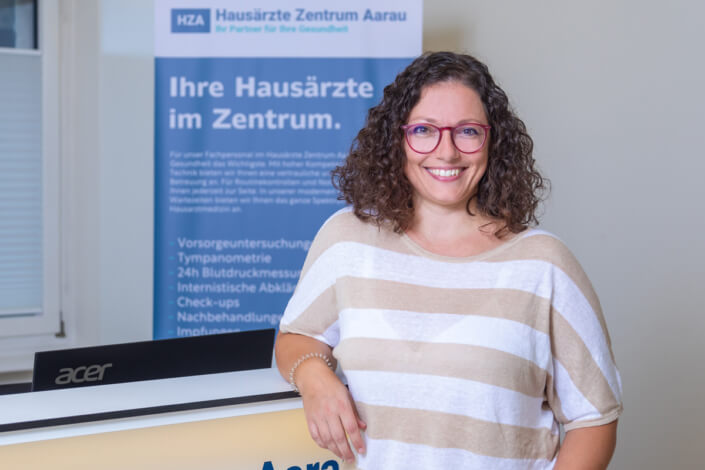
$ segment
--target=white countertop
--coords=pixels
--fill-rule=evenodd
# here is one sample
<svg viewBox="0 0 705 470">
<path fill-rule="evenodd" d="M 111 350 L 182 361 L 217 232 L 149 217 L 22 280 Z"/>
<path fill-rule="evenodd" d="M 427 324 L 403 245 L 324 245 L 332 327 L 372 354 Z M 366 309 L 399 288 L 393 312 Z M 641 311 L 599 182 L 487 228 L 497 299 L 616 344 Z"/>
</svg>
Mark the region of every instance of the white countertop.
<svg viewBox="0 0 705 470">
<path fill-rule="evenodd" d="M 139 410 L 152 408 L 272 394 L 291 391 L 289 384 L 283 379 L 277 370 L 273 368 L 145 381 L 6 395 L 0 395 L 0 426 L 21 423 L 40 422 L 50 420 L 74 419 L 77 423 L 54 426 L 37 425 L 25 430 L 0 432 L 0 446 L 10 444 L 70 436 L 200 420 L 298 408 L 302 407 L 300 398 L 287 398 L 267 401 L 264 397 L 257 402 L 211 407 L 205 407 L 155 414 L 150 412 L 140 415 Z M 135 409 L 137 416 L 103 420 L 99 421 L 81 419 L 87 415 L 122 412 Z"/>
</svg>

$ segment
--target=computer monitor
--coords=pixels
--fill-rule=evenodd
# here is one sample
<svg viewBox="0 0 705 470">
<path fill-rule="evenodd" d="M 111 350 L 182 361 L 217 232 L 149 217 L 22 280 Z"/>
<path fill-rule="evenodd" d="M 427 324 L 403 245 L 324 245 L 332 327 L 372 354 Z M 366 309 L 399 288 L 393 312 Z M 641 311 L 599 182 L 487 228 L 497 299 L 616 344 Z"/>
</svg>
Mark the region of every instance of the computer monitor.
<svg viewBox="0 0 705 470">
<path fill-rule="evenodd" d="M 267 329 L 212 335 L 147 341 L 40 352 L 35 353 L 32 386 L 32 391 L 37 391 L 168 378 L 266 368 L 271 368 L 275 329 Z"/>
</svg>

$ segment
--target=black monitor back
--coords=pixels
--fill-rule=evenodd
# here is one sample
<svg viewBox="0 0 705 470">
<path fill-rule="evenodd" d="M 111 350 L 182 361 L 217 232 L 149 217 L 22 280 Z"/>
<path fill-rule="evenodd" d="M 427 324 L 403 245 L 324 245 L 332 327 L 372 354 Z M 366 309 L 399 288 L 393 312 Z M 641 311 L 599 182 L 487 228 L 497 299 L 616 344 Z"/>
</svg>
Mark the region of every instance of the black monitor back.
<svg viewBox="0 0 705 470">
<path fill-rule="evenodd" d="M 268 329 L 193 337 L 167 339 L 41 352 L 35 353 L 32 390 L 36 391 L 177 377 L 267 368 L 271 368 L 275 329 Z"/>
</svg>

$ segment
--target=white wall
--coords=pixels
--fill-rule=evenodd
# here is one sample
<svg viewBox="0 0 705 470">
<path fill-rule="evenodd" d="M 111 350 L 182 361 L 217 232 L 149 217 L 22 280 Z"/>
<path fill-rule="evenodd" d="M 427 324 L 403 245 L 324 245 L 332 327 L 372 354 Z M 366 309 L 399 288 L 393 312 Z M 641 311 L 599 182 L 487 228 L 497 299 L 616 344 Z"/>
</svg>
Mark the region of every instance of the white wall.
<svg viewBox="0 0 705 470">
<path fill-rule="evenodd" d="M 102 165 L 100 174 L 101 190 L 101 243 L 100 337 L 102 342 L 118 342 L 152 339 L 152 323 L 154 184 L 154 97 L 153 3 L 136 0 L 105 0 L 101 2 L 100 23 L 101 27 L 100 86 L 100 104 L 99 111 L 101 131 L 100 152 Z"/>
<path fill-rule="evenodd" d="M 705 63 L 702 59 L 704 4 L 685 0 L 664 2 L 627 0 L 579 2 L 552 0 L 526 2 L 426 1 L 424 35 L 426 49 L 452 49 L 470 52 L 484 59 L 512 100 L 536 140 L 535 157 L 554 186 L 542 225 L 562 237 L 578 256 L 600 295 L 624 383 L 625 412 L 620 421 L 618 448 L 611 467 L 619 469 L 700 469 L 705 458 L 703 439 L 705 435 L 705 377 L 703 336 L 705 329 L 701 291 L 705 276 L 704 219 L 701 206 L 705 193 L 700 181 L 705 173 L 705 153 L 701 142 L 705 125 Z"/>
<path fill-rule="evenodd" d="M 705 157 L 699 138 L 705 125 L 705 66 L 700 49 L 705 42 L 702 24 L 705 5 L 687 0 L 663 2 L 629 0 L 577 2 L 553 0 L 513 1 L 426 0 L 423 47 L 430 50 L 447 49 L 470 52 L 485 60 L 529 127 L 536 144 L 535 156 L 554 187 L 542 225 L 560 236 L 575 251 L 600 294 L 624 382 L 625 412 L 620 422 L 618 449 L 611 469 L 697 469 L 705 459 L 705 406 L 705 374 L 703 369 L 705 320 L 697 292 L 705 280 L 705 245 L 701 239 L 705 223 L 700 206 L 705 192 L 697 182 L 705 171 Z M 69 192 L 68 290 L 68 306 L 78 321 L 71 331 L 87 343 L 138 340 L 151 338 L 153 226 L 153 98 L 152 1 L 103 0 L 99 2 L 62 1 L 75 42 L 68 58 L 75 61 L 69 74 L 71 125 L 64 131 L 70 147 Z"/>
</svg>

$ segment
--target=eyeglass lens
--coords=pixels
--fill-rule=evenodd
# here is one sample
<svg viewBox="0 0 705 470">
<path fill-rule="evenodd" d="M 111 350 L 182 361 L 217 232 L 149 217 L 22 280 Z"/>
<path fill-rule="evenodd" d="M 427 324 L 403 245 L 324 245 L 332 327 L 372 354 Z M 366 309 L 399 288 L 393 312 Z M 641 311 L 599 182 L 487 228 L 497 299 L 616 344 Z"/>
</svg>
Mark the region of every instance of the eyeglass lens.
<svg viewBox="0 0 705 470">
<path fill-rule="evenodd" d="M 413 150 L 420 153 L 427 153 L 433 151 L 439 144 L 442 134 L 441 129 L 427 124 L 420 124 L 411 126 L 406 129 L 406 134 L 408 143 Z M 465 124 L 451 129 L 452 140 L 457 149 L 465 153 L 470 153 L 478 151 L 483 146 L 486 136 L 486 132 L 484 128 L 473 124 Z"/>
</svg>

